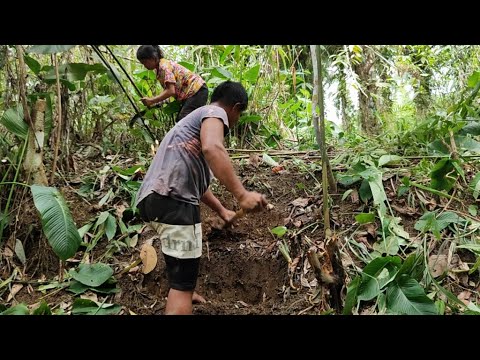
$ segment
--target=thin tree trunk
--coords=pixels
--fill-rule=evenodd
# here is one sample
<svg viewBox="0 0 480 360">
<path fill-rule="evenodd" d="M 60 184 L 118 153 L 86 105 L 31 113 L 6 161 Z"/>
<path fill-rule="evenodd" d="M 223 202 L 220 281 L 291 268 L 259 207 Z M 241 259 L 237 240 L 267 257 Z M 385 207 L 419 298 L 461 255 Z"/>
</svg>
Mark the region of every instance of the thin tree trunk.
<svg viewBox="0 0 480 360">
<path fill-rule="evenodd" d="M 53 183 L 55 176 L 57 162 L 58 156 L 58 151 L 59 149 L 62 119 L 62 112 L 61 97 L 59 73 L 57 59 L 57 55 L 53 54 L 54 63 L 56 76 L 57 94 L 57 111 L 58 119 L 56 129 L 55 147 L 54 152 L 54 156 L 52 165 L 52 169 L 50 181 Z"/>
<path fill-rule="evenodd" d="M 26 174 L 27 174 L 29 184 L 36 184 L 48 186 L 48 182 L 43 161 L 43 151 L 45 135 L 44 128 L 44 122 L 46 105 L 46 101 L 43 99 L 38 99 L 34 106 L 32 114 L 33 124 L 33 129 L 29 126 L 29 131 L 28 144 L 25 159 L 23 166 Z"/>
</svg>

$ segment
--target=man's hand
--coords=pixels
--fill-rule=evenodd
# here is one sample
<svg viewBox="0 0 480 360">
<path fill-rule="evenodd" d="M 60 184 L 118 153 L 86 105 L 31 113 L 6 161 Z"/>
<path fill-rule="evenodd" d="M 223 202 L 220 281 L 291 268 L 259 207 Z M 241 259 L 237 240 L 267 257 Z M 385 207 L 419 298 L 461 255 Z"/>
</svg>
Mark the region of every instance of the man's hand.
<svg viewBox="0 0 480 360">
<path fill-rule="evenodd" d="M 224 208 L 224 211 L 221 213 L 219 215 L 226 224 L 227 222 L 227 224 L 232 220 L 236 213 L 235 211 L 232 211 Z"/>
<path fill-rule="evenodd" d="M 239 204 L 241 208 L 248 212 L 254 212 L 262 210 L 267 204 L 267 201 L 265 196 L 261 194 L 256 192 L 247 191 L 238 198 Z"/>
<path fill-rule="evenodd" d="M 146 97 L 142 97 L 144 98 L 141 98 L 142 103 L 148 107 L 149 109 L 153 104 L 154 106 L 154 99 L 152 98 Z"/>
</svg>

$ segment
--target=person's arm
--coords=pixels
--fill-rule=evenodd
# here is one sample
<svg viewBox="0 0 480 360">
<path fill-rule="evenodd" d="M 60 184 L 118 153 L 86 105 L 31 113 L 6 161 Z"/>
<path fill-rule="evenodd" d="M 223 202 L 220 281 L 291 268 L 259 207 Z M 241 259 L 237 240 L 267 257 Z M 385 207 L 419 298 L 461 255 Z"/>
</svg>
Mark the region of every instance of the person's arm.
<svg viewBox="0 0 480 360">
<path fill-rule="evenodd" d="M 145 106 L 150 107 L 171 97 L 175 95 L 175 88 L 173 83 L 169 82 L 167 83 L 166 84 L 166 88 L 157 96 L 149 98 L 150 97 L 145 97 L 141 99 L 141 100 Z"/>
<path fill-rule="evenodd" d="M 210 190 L 209 188 L 204 194 L 201 199 L 201 201 L 209 207 L 219 215 L 225 222 L 229 222 L 235 215 L 235 212 L 230 210 L 226 209 Z"/>
<path fill-rule="evenodd" d="M 258 210 L 267 204 L 265 197 L 259 193 L 247 191 L 235 173 L 227 152 L 223 144 L 224 132 L 224 125 L 221 119 L 215 118 L 208 118 L 203 121 L 201 128 L 200 137 L 202 147 L 202 151 L 209 166 L 215 176 L 233 195 L 237 200 L 242 208 L 248 211 Z"/>
</svg>

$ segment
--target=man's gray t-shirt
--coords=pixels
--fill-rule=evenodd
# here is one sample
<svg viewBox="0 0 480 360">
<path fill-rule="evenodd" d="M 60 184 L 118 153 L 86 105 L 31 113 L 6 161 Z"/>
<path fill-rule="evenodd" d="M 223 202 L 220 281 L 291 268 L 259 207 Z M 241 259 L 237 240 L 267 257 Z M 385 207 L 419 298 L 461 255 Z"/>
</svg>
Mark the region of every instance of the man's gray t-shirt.
<svg viewBox="0 0 480 360">
<path fill-rule="evenodd" d="M 138 192 L 137 199 L 137 204 L 153 191 L 161 195 L 170 197 L 174 199 L 199 206 L 200 199 L 207 190 L 210 183 L 210 170 L 202 152 L 200 138 L 200 131 L 203 120 L 210 117 L 217 118 L 224 122 L 224 133 L 228 133 L 228 119 L 225 110 L 215 105 L 205 105 L 195 110 L 182 119 L 166 134 L 159 147 L 151 165 Z"/>
</svg>

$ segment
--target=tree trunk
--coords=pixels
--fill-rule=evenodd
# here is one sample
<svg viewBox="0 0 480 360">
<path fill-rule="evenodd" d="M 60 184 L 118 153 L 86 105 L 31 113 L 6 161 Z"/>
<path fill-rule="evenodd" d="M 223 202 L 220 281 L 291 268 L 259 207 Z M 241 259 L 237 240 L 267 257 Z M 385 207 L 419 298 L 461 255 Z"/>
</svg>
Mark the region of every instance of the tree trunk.
<svg viewBox="0 0 480 360">
<path fill-rule="evenodd" d="M 374 54 L 364 46 L 361 46 L 363 55 L 363 61 L 353 65 L 353 69 L 358 76 L 361 88 L 359 91 L 359 102 L 361 125 L 361 129 L 366 133 L 372 135 L 378 133 L 378 123 L 374 114 L 375 104 L 372 98 L 372 94 L 375 94 L 375 87 L 374 82 L 371 78 L 370 71 L 375 61 Z"/>
<path fill-rule="evenodd" d="M 322 66 L 320 54 L 320 49 L 319 45 L 311 45 L 312 61 L 314 71 L 314 87 L 312 99 L 312 108 L 313 122 L 317 144 L 322 152 L 322 162 L 327 161 L 324 168 L 322 164 L 322 173 L 325 168 L 329 185 L 333 192 L 337 192 L 337 184 L 332 172 L 329 160 L 327 156 L 327 146 L 325 140 L 325 128 L 324 105 L 323 79 L 322 76 Z M 319 114 L 317 114 L 317 104 L 319 108 Z M 328 193 L 328 188 L 323 191 Z"/>
<path fill-rule="evenodd" d="M 46 105 L 46 101 L 39 98 L 34 106 L 32 114 L 33 128 L 29 127 L 29 131 L 28 144 L 25 159 L 23 166 L 28 179 L 28 184 L 36 184 L 48 186 L 48 182 L 43 161 L 43 148 L 45 136 L 44 129 L 44 122 Z"/>
</svg>

